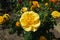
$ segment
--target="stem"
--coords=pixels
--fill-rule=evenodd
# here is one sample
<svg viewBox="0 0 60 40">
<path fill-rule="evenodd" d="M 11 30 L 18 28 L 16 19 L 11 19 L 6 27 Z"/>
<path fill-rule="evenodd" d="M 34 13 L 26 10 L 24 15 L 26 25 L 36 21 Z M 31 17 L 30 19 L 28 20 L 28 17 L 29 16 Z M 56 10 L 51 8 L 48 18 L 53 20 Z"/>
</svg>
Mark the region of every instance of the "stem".
<svg viewBox="0 0 60 40">
<path fill-rule="evenodd" d="M 33 33 L 29 32 L 24 31 L 24 40 L 32 40 L 32 34 Z"/>
</svg>

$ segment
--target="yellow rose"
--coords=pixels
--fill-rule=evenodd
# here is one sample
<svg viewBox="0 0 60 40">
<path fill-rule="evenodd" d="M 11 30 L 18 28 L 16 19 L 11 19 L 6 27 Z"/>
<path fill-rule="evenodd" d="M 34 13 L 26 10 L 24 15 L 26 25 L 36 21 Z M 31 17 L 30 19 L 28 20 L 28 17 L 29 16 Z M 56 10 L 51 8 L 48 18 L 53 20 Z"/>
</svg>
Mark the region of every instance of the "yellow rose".
<svg viewBox="0 0 60 40">
<path fill-rule="evenodd" d="M 53 18 L 57 18 L 60 17 L 60 12 L 57 11 L 53 11 L 51 15 L 52 15 Z"/>
<path fill-rule="evenodd" d="M 25 7 L 24 6 L 21 10 L 22 12 L 26 12 L 28 9 Z"/>
<path fill-rule="evenodd" d="M 40 40 L 47 40 L 47 38 L 43 36 L 42 37 L 41 35 Z"/>
<path fill-rule="evenodd" d="M 32 11 L 27 11 L 29 12 L 24 12 L 19 20 L 23 29 L 26 31 L 33 31 L 33 32 L 37 31 L 38 27 L 39 28 L 41 21 L 38 19 L 40 18 L 38 14 Z"/>
<path fill-rule="evenodd" d="M 0 24 L 3 24 L 4 20 L 3 16 L 0 16 Z"/>
<path fill-rule="evenodd" d="M 10 16 L 9 14 L 4 14 L 3 17 L 4 18 L 7 20 L 9 20 Z"/>
<path fill-rule="evenodd" d="M 48 3 L 45 3 L 45 6 L 48 6 Z"/>
</svg>

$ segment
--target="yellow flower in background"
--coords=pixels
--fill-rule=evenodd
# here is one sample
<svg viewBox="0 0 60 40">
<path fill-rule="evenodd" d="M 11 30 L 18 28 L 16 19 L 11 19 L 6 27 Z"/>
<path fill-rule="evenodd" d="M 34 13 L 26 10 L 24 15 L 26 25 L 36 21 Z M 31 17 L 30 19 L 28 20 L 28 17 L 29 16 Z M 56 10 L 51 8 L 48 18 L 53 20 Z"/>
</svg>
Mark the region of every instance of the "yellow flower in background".
<svg viewBox="0 0 60 40">
<path fill-rule="evenodd" d="M 40 7 L 38 1 L 33 1 L 32 4 L 34 7 L 38 7 L 39 8 Z"/>
<path fill-rule="evenodd" d="M 60 16 L 60 12 L 56 11 L 53 11 L 51 14 L 53 18 L 59 18 Z"/>
<path fill-rule="evenodd" d="M 48 39 L 44 36 L 40 36 L 40 39 L 38 40 L 46 40 Z"/>
<path fill-rule="evenodd" d="M 4 19 L 9 20 L 10 16 L 10 15 L 5 13 L 3 16 L 3 18 L 6 18 Z"/>
<path fill-rule="evenodd" d="M 4 20 L 3 16 L 0 16 L 0 24 L 3 24 Z"/>
<path fill-rule="evenodd" d="M 30 7 L 31 10 L 35 8 L 40 8 L 40 6 L 38 2 L 39 1 L 33 1 L 32 4 L 31 9 Z"/>
<path fill-rule="evenodd" d="M 17 21 L 15 25 L 18 27 L 20 26 L 20 22 Z"/>
<path fill-rule="evenodd" d="M 26 12 L 28 10 L 27 7 L 23 7 L 21 10 L 22 12 Z"/>
<path fill-rule="evenodd" d="M 33 31 L 33 32 L 37 31 L 37 30 L 39 27 L 41 23 L 42 22 L 38 19 L 40 18 L 38 14 L 32 11 L 26 11 L 28 12 L 24 12 L 19 20 L 21 24 L 21 25 L 24 30 L 30 32 L 28 31 Z"/>
<path fill-rule="evenodd" d="M 45 6 L 48 6 L 48 3 L 45 3 Z"/>
<path fill-rule="evenodd" d="M 57 0 L 49 0 L 49 2 L 57 3 L 59 1 Z"/>
</svg>

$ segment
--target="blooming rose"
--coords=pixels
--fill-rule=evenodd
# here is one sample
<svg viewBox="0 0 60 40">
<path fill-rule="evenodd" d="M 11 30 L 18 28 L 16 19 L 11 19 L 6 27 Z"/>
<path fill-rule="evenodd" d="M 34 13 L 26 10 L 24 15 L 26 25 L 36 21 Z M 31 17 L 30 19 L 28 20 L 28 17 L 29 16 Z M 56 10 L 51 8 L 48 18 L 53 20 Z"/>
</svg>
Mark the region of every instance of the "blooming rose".
<svg viewBox="0 0 60 40">
<path fill-rule="evenodd" d="M 33 32 L 37 31 L 37 30 L 39 27 L 41 23 L 42 22 L 38 19 L 40 18 L 38 14 L 32 11 L 26 11 L 28 12 L 24 12 L 19 20 L 23 29 L 26 31 L 33 31 Z"/>
</svg>

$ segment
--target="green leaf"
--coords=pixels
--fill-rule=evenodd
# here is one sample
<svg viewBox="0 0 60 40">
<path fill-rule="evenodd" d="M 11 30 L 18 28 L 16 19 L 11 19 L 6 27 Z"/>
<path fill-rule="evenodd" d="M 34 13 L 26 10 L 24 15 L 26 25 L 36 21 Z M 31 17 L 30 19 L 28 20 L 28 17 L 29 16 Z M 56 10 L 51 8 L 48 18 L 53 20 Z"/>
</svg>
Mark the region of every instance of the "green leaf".
<svg viewBox="0 0 60 40">
<path fill-rule="evenodd" d="M 24 31 L 24 40 L 32 40 L 32 34 L 33 33 L 29 32 Z"/>
</svg>

